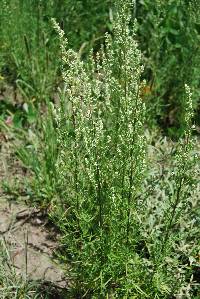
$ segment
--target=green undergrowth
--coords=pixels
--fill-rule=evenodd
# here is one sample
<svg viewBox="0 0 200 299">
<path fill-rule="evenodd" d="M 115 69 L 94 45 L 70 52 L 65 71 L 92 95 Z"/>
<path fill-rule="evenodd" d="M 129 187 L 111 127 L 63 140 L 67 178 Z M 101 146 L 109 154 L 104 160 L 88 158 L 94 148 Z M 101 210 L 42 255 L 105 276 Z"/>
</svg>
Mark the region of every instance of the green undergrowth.
<svg viewBox="0 0 200 299">
<path fill-rule="evenodd" d="M 25 103 L 32 103 L 36 106 L 47 98 L 53 99 L 56 88 L 60 83 L 60 76 L 59 67 L 60 63 L 59 59 L 55 59 L 58 49 L 58 45 L 56 35 L 51 26 L 51 17 L 56 17 L 61 25 L 70 37 L 72 47 L 84 54 L 87 53 L 92 46 L 98 47 L 102 37 L 110 25 L 109 12 L 110 1 L 108 0 L 101 2 L 95 0 L 85 1 L 60 0 L 58 1 L 42 1 L 38 0 L 34 1 L 30 0 L 21 1 L 17 0 L 2 0 L 0 14 L 0 37 L 1 41 L 0 48 L 0 83 L 3 80 L 14 88 L 16 98 L 20 95 Z M 0 91 L 3 90 L 0 84 Z"/>
<path fill-rule="evenodd" d="M 200 7 L 199 1 L 193 0 L 189 1 L 185 0 L 173 0 L 165 1 L 157 0 L 153 1 L 149 0 L 140 0 L 135 2 L 135 15 L 139 24 L 138 29 L 138 38 L 140 47 L 144 56 L 145 70 L 143 75 L 148 82 L 148 88 L 146 89 L 147 99 L 147 108 L 149 112 L 149 125 L 152 125 L 152 121 L 159 124 L 165 132 L 167 134 L 174 138 L 180 137 L 183 129 L 182 124 L 182 115 L 184 112 L 184 101 L 182 100 L 184 96 L 183 84 L 186 83 L 190 85 L 193 93 L 193 102 L 196 113 L 196 123 L 199 123 L 198 111 L 199 109 L 199 51 L 198 42 L 200 37 L 199 24 Z"/>
<path fill-rule="evenodd" d="M 115 13 L 115 0 L 98 1 L 94 0 L 61 0 L 57 1 L 7 0 L 2 0 L 0 15 L 0 92 L 4 91 L 2 80 L 13 87 L 15 100 L 21 99 L 23 104 L 34 105 L 39 109 L 39 103 L 44 103 L 48 100 L 55 100 L 57 95 L 57 87 L 61 85 L 60 59 L 57 54 L 59 45 L 55 33 L 51 25 L 51 17 L 55 18 L 67 35 L 69 47 L 77 51 L 86 60 L 92 47 L 95 53 L 99 51 L 101 44 L 105 42 L 105 31 L 112 34 L 113 28 L 113 20 Z M 145 69 L 141 77 L 147 80 L 147 85 L 143 92 L 146 102 L 148 127 L 158 125 L 169 135 L 177 139 L 183 133 L 182 116 L 184 112 L 184 93 L 183 86 L 186 82 L 193 92 L 196 123 L 199 125 L 199 68 L 200 64 L 199 55 L 200 24 L 199 22 L 200 8 L 198 0 L 175 0 L 163 1 L 139 0 L 134 2 L 131 11 L 132 20 L 136 17 L 139 25 L 135 33 L 139 42 L 139 46 L 142 52 Z"/>
</svg>

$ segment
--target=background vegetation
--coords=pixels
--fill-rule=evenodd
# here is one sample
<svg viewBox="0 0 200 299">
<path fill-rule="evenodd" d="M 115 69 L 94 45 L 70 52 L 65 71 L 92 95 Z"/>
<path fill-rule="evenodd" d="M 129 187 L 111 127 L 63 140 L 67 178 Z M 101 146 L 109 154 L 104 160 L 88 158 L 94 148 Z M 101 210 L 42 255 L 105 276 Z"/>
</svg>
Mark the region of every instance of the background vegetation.
<svg viewBox="0 0 200 299">
<path fill-rule="evenodd" d="M 1 41 L 0 62 L 1 76 L 15 88 L 17 87 L 29 102 L 43 100 L 48 97 L 52 98 L 56 87 L 59 83 L 59 56 L 56 60 L 58 45 L 55 33 L 50 25 L 51 16 L 56 19 L 67 34 L 69 47 L 79 51 L 87 58 L 87 53 L 92 46 L 97 51 L 104 39 L 104 32 L 112 32 L 113 8 L 114 1 L 72 1 L 68 0 L 50 1 L 23 1 L 17 0 L 11 1 L 3 0 L 0 16 L 1 22 Z M 137 18 L 139 24 L 137 34 L 140 47 L 144 56 L 145 68 L 144 77 L 148 82 L 148 96 L 149 108 L 151 112 L 150 123 L 154 120 L 158 124 L 168 133 L 179 136 L 181 129 L 182 98 L 183 92 L 182 83 L 187 81 L 193 90 L 195 105 L 198 113 L 199 81 L 198 77 L 199 61 L 199 2 L 194 0 L 188 1 L 179 0 L 161 1 L 138 0 L 133 2 L 132 16 Z M 199 122 L 197 115 L 197 123 Z"/>
<path fill-rule="evenodd" d="M 51 220 L 61 233 L 61 248 L 58 254 L 61 261 L 70 267 L 70 298 L 199 298 L 199 249 L 199 142 L 198 138 L 199 112 L 199 28 L 200 7 L 198 1 L 177 0 L 161 1 L 140 0 L 136 1 L 102 1 L 92 0 L 84 1 L 62 0 L 57 1 L 3 0 L 0 15 L 0 114 L 2 128 L 14 133 L 15 139 L 23 140 L 23 146 L 16 149 L 16 153 L 33 175 L 24 189 L 30 195 L 30 203 L 39 205 L 47 211 Z M 0 284 L 7 288 L 8 284 L 0 280 Z"/>
</svg>

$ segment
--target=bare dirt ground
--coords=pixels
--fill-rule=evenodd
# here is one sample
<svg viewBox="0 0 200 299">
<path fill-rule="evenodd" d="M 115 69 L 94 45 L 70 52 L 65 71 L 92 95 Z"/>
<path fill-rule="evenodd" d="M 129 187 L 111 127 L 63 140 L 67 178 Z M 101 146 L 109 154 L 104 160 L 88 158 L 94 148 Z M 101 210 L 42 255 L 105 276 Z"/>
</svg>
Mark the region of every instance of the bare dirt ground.
<svg viewBox="0 0 200 299">
<path fill-rule="evenodd" d="M 9 141 L 4 133 L 0 133 L 0 238 L 6 245 L 10 254 L 10 261 L 18 274 L 32 280 L 40 280 L 51 283 L 60 288 L 66 288 L 66 282 L 64 278 L 64 271 L 61 266 L 57 263 L 53 257 L 55 251 L 58 247 L 58 234 L 48 223 L 47 217 L 38 209 L 29 207 L 22 196 L 15 195 L 15 188 L 17 185 L 17 190 L 20 190 L 26 172 L 16 159 Z M 7 185 L 11 185 L 13 191 L 9 196 L 5 190 Z"/>
</svg>

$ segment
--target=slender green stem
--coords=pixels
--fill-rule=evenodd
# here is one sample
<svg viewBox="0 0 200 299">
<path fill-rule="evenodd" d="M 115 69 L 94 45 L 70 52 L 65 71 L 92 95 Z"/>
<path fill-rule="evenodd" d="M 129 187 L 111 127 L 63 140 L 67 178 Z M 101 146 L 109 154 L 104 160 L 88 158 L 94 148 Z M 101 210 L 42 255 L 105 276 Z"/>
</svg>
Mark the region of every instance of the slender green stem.
<svg viewBox="0 0 200 299">
<path fill-rule="evenodd" d="M 163 253 L 166 247 L 167 242 L 169 238 L 169 235 L 174 224 L 175 223 L 173 223 L 176 216 L 176 211 L 179 204 L 181 200 L 181 191 L 185 181 L 184 174 L 186 170 L 186 165 L 187 161 L 185 159 L 182 166 L 182 172 L 183 174 L 179 179 L 177 186 L 176 198 L 174 203 L 173 206 L 170 219 L 165 232 L 164 238 L 161 249 L 161 253 Z M 184 148 L 184 152 L 187 152 L 189 143 L 190 132 L 187 132 L 187 134 L 185 140 Z"/>
<path fill-rule="evenodd" d="M 99 225 L 101 229 L 103 225 L 103 221 L 102 210 L 103 209 L 102 202 L 102 192 L 101 187 L 100 176 L 100 172 L 98 162 L 97 161 L 96 172 L 97 190 L 97 200 L 99 207 Z"/>
<path fill-rule="evenodd" d="M 177 191 L 176 199 L 174 203 L 170 219 L 166 229 L 164 237 L 164 241 L 163 241 L 161 249 L 161 253 L 163 253 L 166 247 L 167 241 L 168 241 L 170 232 L 173 226 L 173 222 L 175 217 L 177 207 L 180 202 L 181 198 L 181 190 L 184 183 L 184 179 L 185 178 L 181 177 L 179 183 Z"/>
<path fill-rule="evenodd" d="M 72 104 L 72 122 L 74 131 L 75 149 L 74 147 L 75 162 L 74 179 L 74 184 L 76 195 L 76 204 L 77 214 L 78 227 L 80 227 L 79 218 L 80 207 L 79 203 L 78 194 L 78 161 L 77 144 L 76 127 L 76 114 L 75 109 L 73 103 Z"/>
<path fill-rule="evenodd" d="M 134 153 L 133 149 L 135 141 L 136 127 L 136 122 L 138 121 L 137 116 L 138 103 L 139 91 L 139 87 L 137 91 L 136 102 L 135 110 L 134 114 L 136 114 L 133 116 L 134 120 L 133 127 L 133 132 L 131 145 L 129 157 L 130 157 L 131 163 L 129 178 L 129 183 L 128 200 L 127 218 L 127 244 L 129 239 L 130 225 L 131 207 L 132 192 L 133 182 L 133 168 L 134 164 L 133 157 L 134 159 L 133 151 Z M 137 163 L 135 163 L 136 165 L 137 168 Z"/>
</svg>

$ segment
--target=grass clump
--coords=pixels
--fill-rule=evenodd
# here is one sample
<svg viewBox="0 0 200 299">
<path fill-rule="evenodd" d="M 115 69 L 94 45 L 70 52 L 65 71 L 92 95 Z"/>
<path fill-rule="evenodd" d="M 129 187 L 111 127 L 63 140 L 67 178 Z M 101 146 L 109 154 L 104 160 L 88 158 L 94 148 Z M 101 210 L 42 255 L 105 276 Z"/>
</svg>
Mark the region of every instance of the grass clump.
<svg viewBox="0 0 200 299">
<path fill-rule="evenodd" d="M 88 53 L 89 49 L 94 45 L 98 48 L 99 42 L 104 34 L 110 23 L 109 18 L 109 11 L 110 1 L 107 0 L 100 3 L 96 0 L 84 1 L 62 0 L 56 1 L 42 1 L 38 0 L 34 1 L 27 0 L 23 1 L 15 0 L 1 0 L 0 23 L 0 36 L 1 40 L 0 51 L 0 77 L 4 78 L 6 83 L 13 87 L 15 96 L 18 101 L 22 99 L 27 103 L 32 103 L 36 106 L 40 103 L 45 101 L 54 97 L 55 89 L 60 82 L 59 61 L 54 59 L 58 49 L 58 45 L 56 41 L 56 37 L 50 24 L 51 17 L 56 17 L 70 37 L 70 46 L 84 53 Z"/>
<path fill-rule="evenodd" d="M 0 264 L 1 262 L 0 271 L 0 298 L 3 299 L 9 299 L 13 298 L 20 299 L 20 298 L 31 299 L 42 298 L 42 296 L 39 297 L 38 289 L 38 285 L 28 281 L 26 278 L 21 276 L 16 273 L 16 270 L 12 263 L 12 260 L 10 254 L 9 249 L 7 245 L 3 239 L 0 239 Z"/>
</svg>

